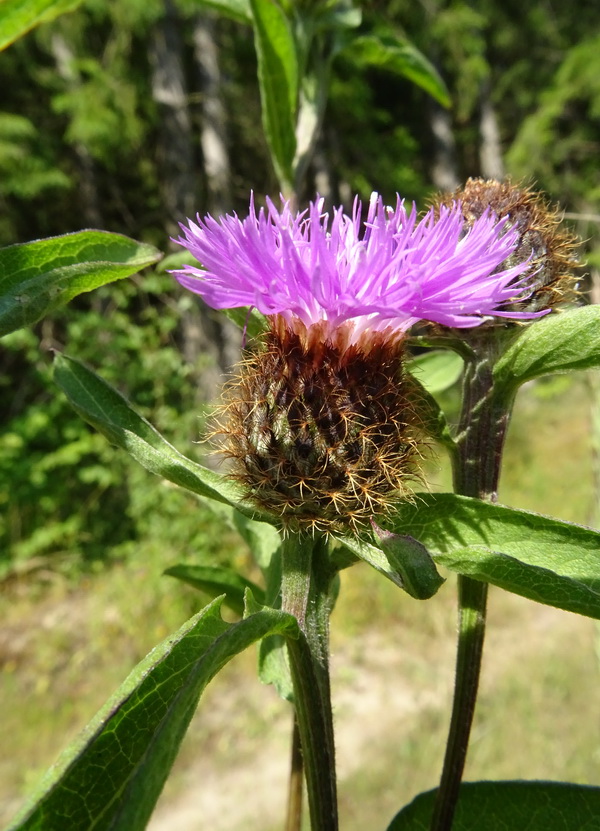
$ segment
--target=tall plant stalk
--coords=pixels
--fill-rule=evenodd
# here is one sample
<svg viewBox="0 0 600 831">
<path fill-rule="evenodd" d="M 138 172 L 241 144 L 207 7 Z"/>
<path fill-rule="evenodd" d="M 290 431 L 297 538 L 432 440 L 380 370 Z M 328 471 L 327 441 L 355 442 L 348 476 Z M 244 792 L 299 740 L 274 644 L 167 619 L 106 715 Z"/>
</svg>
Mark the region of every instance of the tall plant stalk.
<svg viewBox="0 0 600 831">
<path fill-rule="evenodd" d="M 511 409 L 494 397 L 493 367 L 504 340 L 498 331 L 483 330 L 477 339 L 472 341 L 472 358 L 467 362 L 463 383 L 463 404 L 457 439 L 457 449 L 453 459 L 453 478 L 455 493 L 492 502 L 496 502 L 503 450 Z M 441 778 L 431 823 L 431 831 L 449 831 L 452 826 L 465 764 L 478 691 L 485 635 L 488 588 L 487 584 L 462 575 L 458 579 L 459 628 L 453 706 Z"/>
<path fill-rule="evenodd" d="M 327 555 L 327 544 L 324 539 L 307 534 L 291 534 L 284 541 L 282 553 L 282 609 L 294 615 L 298 621 L 301 631 L 298 640 L 288 639 L 288 645 L 296 715 L 304 766 L 312 831 L 337 831 L 338 825 L 334 740 L 330 690 L 328 657 L 329 651 L 329 618 L 331 607 L 329 590 L 331 579 Z"/>
</svg>

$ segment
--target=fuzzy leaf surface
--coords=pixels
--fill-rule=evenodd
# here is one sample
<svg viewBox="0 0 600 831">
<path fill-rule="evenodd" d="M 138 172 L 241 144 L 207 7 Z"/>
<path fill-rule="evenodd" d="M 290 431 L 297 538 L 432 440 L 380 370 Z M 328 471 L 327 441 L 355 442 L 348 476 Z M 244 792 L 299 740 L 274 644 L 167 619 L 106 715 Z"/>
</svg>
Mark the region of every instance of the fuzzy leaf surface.
<svg viewBox="0 0 600 831">
<path fill-rule="evenodd" d="M 281 699 L 293 702 L 293 688 L 288 653 L 284 637 L 276 635 L 264 638 L 260 643 L 258 661 L 258 672 L 261 683 L 265 685 L 272 684 Z"/>
<path fill-rule="evenodd" d="M 162 254 L 152 246 L 137 242 L 122 235 L 100 231 L 84 231 L 56 237 L 0 248 L 0 336 L 36 322 L 50 311 L 65 304 L 78 295 L 114 281 L 128 277 L 159 260 Z"/>
<path fill-rule="evenodd" d="M 62 14 L 76 9 L 80 4 L 81 0 L 3 0 L 0 4 L 0 50 L 5 48 L 41 23 L 48 22 Z"/>
<path fill-rule="evenodd" d="M 592 305 L 545 317 L 524 328 L 518 337 L 500 358 L 494 369 L 495 381 L 502 393 L 511 396 L 522 383 L 547 374 L 566 372 L 600 367 L 600 306 Z"/>
<path fill-rule="evenodd" d="M 401 572 L 402 576 L 403 587 L 409 595 L 417 599 L 429 599 L 434 595 L 445 581 L 439 574 L 434 562 L 426 548 L 419 542 L 409 535 L 397 535 L 384 530 L 373 523 L 374 532 L 383 551 L 388 554 Z"/>
<path fill-rule="evenodd" d="M 242 503 L 239 489 L 233 482 L 184 456 L 171 446 L 151 424 L 137 413 L 120 393 L 81 363 L 62 354 L 56 354 L 54 368 L 54 378 L 80 416 L 97 429 L 113 443 L 129 452 L 143 467 L 177 485 L 204 497 L 228 504 L 251 516 L 255 516 L 256 512 Z"/>
<path fill-rule="evenodd" d="M 293 181 L 292 164 L 296 150 L 295 127 L 299 86 L 297 52 L 294 39 L 288 19 L 279 4 L 273 0 L 250 0 L 254 27 L 255 45 L 258 58 L 258 75 L 261 97 L 263 126 L 271 151 L 275 168 L 283 189 Z"/>
<path fill-rule="evenodd" d="M 164 571 L 165 575 L 174 577 L 208 594 L 213 598 L 225 595 L 224 603 L 242 617 L 245 606 L 244 599 L 246 590 L 250 589 L 257 602 L 264 606 L 265 598 L 264 590 L 232 569 L 220 567 L 181 564 L 169 568 Z"/>
<path fill-rule="evenodd" d="M 600 532 L 586 527 L 540 515 L 451 494 L 424 494 L 416 494 L 414 503 L 401 505 L 397 514 L 387 525 L 393 533 L 414 535 L 433 555 L 435 563 L 451 570 L 492 584 L 539 602 L 595 618 L 600 618 Z"/>
<path fill-rule="evenodd" d="M 600 806 L 600 788 L 557 782 L 531 781 L 484 782 L 462 783 L 456 812 L 451 831 L 538 831 L 595 831 L 599 828 Z M 419 795 L 399 812 L 388 827 L 387 831 L 429 831 L 436 789 Z"/>
<path fill-rule="evenodd" d="M 394 552 L 388 549 L 387 550 L 369 543 L 356 537 L 343 537 L 338 539 L 347 551 L 370 565 L 390 580 L 397 586 L 403 589 L 405 588 L 401 563 L 396 562 Z M 348 566 L 353 564 L 354 560 L 350 558 L 347 561 Z"/>
<path fill-rule="evenodd" d="M 203 689 L 219 670 L 233 657 L 264 636 L 275 633 L 298 637 L 297 621 L 291 616 L 276 610 L 261 610 L 234 624 L 225 624 L 220 615 L 221 599 L 217 599 L 189 621 L 175 634 L 154 649 L 136 668 L 90 724 L 82 736 L 66 751 L 41 784 L 39 794 L 10 827 L 10 831 L 63 831 L 68 828 L 80 831 L 137 831 L 144 829 L 160 793 Z"/>
<path fill-rule="evenodd" d="M 364 35 L 351 40 L 349 46 L 354 60 L 361 65 L 374 66 L 407 78 L 430 95 L 444 107 L 449 107 L 451 102 L 447 89 L 441 77 L 433 65 L 409 40 L 390 32 L 379 34 Z"/>
</svg>

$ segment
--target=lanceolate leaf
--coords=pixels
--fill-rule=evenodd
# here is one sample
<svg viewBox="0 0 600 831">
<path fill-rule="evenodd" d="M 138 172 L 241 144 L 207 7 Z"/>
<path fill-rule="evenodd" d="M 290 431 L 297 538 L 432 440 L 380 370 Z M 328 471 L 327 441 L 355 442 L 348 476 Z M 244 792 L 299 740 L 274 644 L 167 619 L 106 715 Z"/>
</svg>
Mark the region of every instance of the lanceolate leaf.
<svg viewBox="0 0 600 831">
<path fill-rule="evenodd" d="M 249 0 L 196 0 L 197 5 L 205 7 L 217 12 L 238 22 L 251 24 L 252 18 Z"/>
<path fill-rule="evenodd" d="M 392 551 L 368 543 L 356 537 L 345 537 L 340 539 L 346 549 L 360 559 L 366 562 L 389 579 L 400 588 L 404 588 L 404 582 L 400 565 L 396 562 Z M 352 565 L 354 561 L 348 558 L 347 564 Z"/>
<path fill-rule="evenodd" d="M 419 389 L 416 398 L 419 402 L 419 414 L 423 428 L 427 435 L 433 438 L 445 446 L 452 453 L 457 449 L 444 413 L 433 394 L 444 390 L 456 382 L 462 371 L 463 361 L 461 357 L 454 352 L 437 350 L 420 355 L 409 362 L 408 368 L 413 377 L 413 384 Z"/>
<path fill-rule="evenodd" d="M 407 78 L 429 94 L 445 107 L 450 106 L 450 97 L 443 81 L 436 69 L 429 61 L 410 41 L 392 34 L 385 33 L 381 35 L 365 35 L 349 41 L 349 48 L 352 58 L 361 64 L 382 68 Z"/>
<path fill-rule="evenodd" d="M 434 595 L 445 581 L 439 574 L 429 553 L 423 545 L 408 535 L 397 535 L 384 530 L 373 523 L 374 532 L 381 548 L 397 566 L 402 576 L 403 587 L 409 595 L 417 599 L 429 599 Z"/>
<path fill-rule="evenodd" d="M 160 259 L 161 253 L 152 246 L 140 243 L 121 235 L 100 231 L 83 231 L 67 235 L 14 245 L 0 249 L 0 336 L 36 322 L 47 313 L 69 301 L 76 296 L 110 282 L 128 277 Z"/>
<path fill-rule="evenodd" d="M 547 316 L 527 326 L 497 362 L 494 371 L 495 381 L 502 395 L 512 395 L 519 386 L 527 381 L 546 374 L 600 367 L 600 306 L 595 305 Z"/>
<path fill-rule="evenodd" d="M 5 48 L 39 24 L 50 21 L 62 14 L 73 10 L 80 5 L 81 0 L 3 0 L 0 4 L 0 50 Z"/>
<path fill-rule="evenodd" d="M 231 569 L 220 567 L 181 564 L 169 568 L 163 573 L 174 577 L 208 594 L 213 598 L 225 594 L 224 603 L 230 607 L 233 611 L 242 616 L 244 611 L 244 598 L 246 590 L 250 589 L 254 597 L 259 604 L 264 605 L 265 599 L 264 590 L 235 571 Z"/>
<path fill-rule="evenodd" d="M 288 19 L 276 0 L 250 0 L 254 27 L 255 43 L 258 59 L 258 73 L 262 106 L 263 127 L 272 152 L 274 165 L 283 190 L 287 189 L 293 180 L 292 164 L 296 149 L 295 127 L 299 88 L 297 50 Z"/>
<path fill-rule="evenodd" d="M 529 512 L 517 510 L 451 494 L 417 494 L 414 503 L 402 505 L 393 521 L 385 523 L 393 533 L 409 534 L 419 540 L 434 557 L 435 563 L 458 573 L 471 576 L 540 602 L 600 619 L 600 533 L 592 529 Z"/>
<path fill-rule="evenodd" d="M 297 623 L 293 617 L 280 611 L 263 609 L 234 624 L 227 624 L 220 618 L 221 598 L 208 606 L 147 656 L 89 725 L 82 737 L 71 746 L 47 776 L 33 802 L 10 827 L 10 831 L 93 831 L 143 831 L 169 772 L 203 689 L 219 670 L 233 657 L 261 638 L 273 634 L 297 637 Z"/>
<path fill-rule="evenodd" d="M 274 556 L 281 544 L 281 537 L 279 531 L 271 524 L 250 519 L 236 511 L 233 515 L 233 524 L 249 547 L 255 561 L 263 573 L 267 572 L 273 561 Z"/>
<path fill-rule="evenodd" d="M 80 416 L 101 432 L 114 444 L 126 450 L 146 469 L 172 482 L 201 496 L 231 505 L 251 517 L 256 516 L 257 512 L 241 502 L 241 495 L 237 486 L 226 478 L 185 457 L 169 444 L 150 423 L 140 416 L 118 392 L 98 376 L 77 361 L 59 354 L 55 358 L 54 378 Z"/>
<path fill-rule="evenodd" d="M 456 812 L 451 831 L 538 831 L 572 831 L 596 831 L 600 814 L 600 788 L 556 782 L 532 781 L 465 782 L 461 788 Z M 388 831 L 429 831 L 436 790 L 419 795 L 396 816 L 388 827 Z"/>
</svg>

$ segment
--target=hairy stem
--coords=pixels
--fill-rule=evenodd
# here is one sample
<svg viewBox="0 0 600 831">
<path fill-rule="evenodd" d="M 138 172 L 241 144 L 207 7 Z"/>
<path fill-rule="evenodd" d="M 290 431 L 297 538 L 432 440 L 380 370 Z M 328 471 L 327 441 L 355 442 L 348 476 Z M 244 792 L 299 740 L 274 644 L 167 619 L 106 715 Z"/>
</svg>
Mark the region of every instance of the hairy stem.
<svg viewBox="0 0 600 831">
<path fill-rule="evenodd" d="M 466 576 L 458 576 L 459 625 L 455 686 L 452 713 L 442 773 L 431 824 L 431 831 L 450 831 L 452 825 L 465 764 L 477 697 L 485 634 L 488 585 Z M 464 396 L 454 467 L 454 484 L 456 493 L 496 502 L 503 447 L 510 415 L 510 406 L 497 401 L 494 396 L 492 373 L 496 350 L 492 332 L 491 338 L 484 337 L 478 345 L 474 359 L 466 368 L 463 388 Z"/>
<path fill-rule="evenodd" d="M 331 606 L 329 591 L 331 580 L 325 540 L 306 535 L 288 536 L 284 543 L 282 553 L 282 608 L 297 618 L 302 632 L 297 640 L 289 639 L 288 644 L 296 714 L 305 773 L 312 831 L 337 831 L 338 827 L 334 745 L 328 662 L 329 648 L 329 617 Z"/>
</svg>

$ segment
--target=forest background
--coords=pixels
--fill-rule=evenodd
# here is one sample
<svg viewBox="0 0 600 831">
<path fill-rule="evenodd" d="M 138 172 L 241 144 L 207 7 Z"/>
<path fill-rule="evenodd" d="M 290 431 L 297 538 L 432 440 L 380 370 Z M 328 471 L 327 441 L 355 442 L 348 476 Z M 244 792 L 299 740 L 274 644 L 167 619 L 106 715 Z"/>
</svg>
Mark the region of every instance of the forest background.
<svg viewBox="0 0 600 831">
<path fill-rule="evenodd" d="M 74 11 L 36 29 L 0 54 L 0 245 L 92 227 L 121 232 L 172 253 L 178 221 L 197 212 L 247 211 L 249 191 L 276 196 L 277 185 L 262 131 L 255 51 L 249 27 L 218 14 L 219 3 L 87 0 Z M 96 585 L 126 564 L 134 564 L 142 578 L 153 563 L 157 572 L 176 561 L 243 563 L 245 555 L 233 537 L 224 548 L 208 514 L 192 497 L 163 486 L 85 425 L 56 390 L 51 378 L 49 349 L 66 349 L 101 372 L 174 444 L 203 459 L 204 448 L 196 443 L 224 373 L 239 355 L 239 334 L 193 297 L 182 292 L 163 267 L 83 296 L 32 328 L 4 337 L 0 352 L 0 572 L 5 599 L 39 597 L 57 584 L 68 594 L 77 584 Z M 347 48 L 335 59 L 325 122 L 303 196 L 319 191 L 329 203 L 350 205 L 355 192 L 365 199 L 375 189 L 390 201 L 396 192 L 422 206 L 435 191 L 453 189 L 471 175 L 532 181 L 565 209 L 567 217 L 586 241 L 589 274 L 600 267 L 600 7 L 592 0 L 572 6 L 556 2 L 421 2 L 378 0 L 363 4 L 362 34 L 376 32 L 383 41 L 406 37 L 436 66 L 449 92 L 450 106 L 445 107 L 408 79 L 394 72 L 392 52 L 369 55 Z M 30 681 L 26 668 L 32 644 L 14 637 L 22 622 L 9 616 L 0 651 L 10 693 L 17 702 Z M 154 588 L 140 602 L 140 620 L 159 602 L 169 605 L 167 590 Z M 581 511 L 556 510 L 562 518 L 593 521 L 596 508 L 587 502 Z M 165 633 L 182 621 L 169 611 L 159 619 Z M 190 593 L 181 602 L 196 610 Z M 50 686 L 56 667 L 43 676 Z"/>
</svg>

